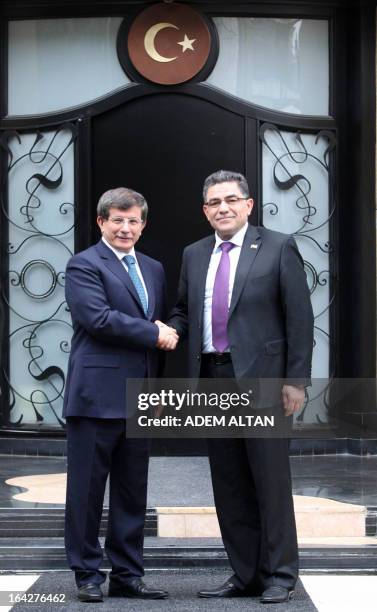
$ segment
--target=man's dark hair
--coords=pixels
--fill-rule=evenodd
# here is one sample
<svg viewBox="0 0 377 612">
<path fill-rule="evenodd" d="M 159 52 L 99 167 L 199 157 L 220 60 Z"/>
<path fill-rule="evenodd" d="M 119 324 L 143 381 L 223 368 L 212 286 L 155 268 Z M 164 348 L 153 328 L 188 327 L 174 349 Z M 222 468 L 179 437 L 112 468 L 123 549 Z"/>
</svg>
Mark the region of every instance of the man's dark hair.
<svg viewBox="0 0 377 612">
<path fill-rule="evenodd" d="M 111 207 L 126 210 L 134 206 L 141 208 L 141 218 L 144 223 L 147 219 L 148 207 L 146 200 L 141 194 L 131 189 L 123 187 L 113 189 L 109 190 L 102 194 L 97 205 L 97 215 L 107 220 L 109 217 L 109 211 Z"/>
<path fill-rule="evenodd" d="M 247 181 L 245 177 L 240 173 L 232 171 L 223 170 L 219 170 L 212 174 L 207 177 L 204 182 L 203 189 L 203 201 L 206 202 L 207 198 L 208 189 L 214 185 L 226 182 L 236 182 L 241 190 L 243 197 L 248 198 L 249 196 L 249 189 Z"/>
</svg>

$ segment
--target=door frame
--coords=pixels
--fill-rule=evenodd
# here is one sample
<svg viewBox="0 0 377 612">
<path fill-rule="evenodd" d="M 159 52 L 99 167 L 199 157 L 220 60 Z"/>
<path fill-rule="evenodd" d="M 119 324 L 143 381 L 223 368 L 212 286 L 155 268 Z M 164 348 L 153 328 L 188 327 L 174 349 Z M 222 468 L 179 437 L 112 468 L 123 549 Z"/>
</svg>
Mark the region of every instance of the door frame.
<svg viewBox="0 0 377 612">
<path fill-rule="evenodd" d="M 326 118 L 290 115 L 264 109 L 258 113 L 258 119 L 293 130 L 335 129 L 337 137 L 336 190 L 334 196 L 339 204 L 333 237 L 338 248 L 335 266 L 339 279 L 338 298 L 331 316 L 331 329 L 343 331 L 334 338 L 335 349 L 334 374 L 340 377 L 376 377 L 376 296 L 375 165 L 375 104 L 376 90 L 375 67 L 375 8 L 356 0 L 352 8 L 343 7 L 340 1 L 277 2 L 266 0 L 256 4 L 250 1 L 229 3 L 192 0 L 189 4 L 196 5 L 210 16 L 290 17 L 328 19 L 330 27 L 330 116 Z M 75 193 L 79 216 L 75 237 L 75 249 L 80 250 L 88 246 L 93 222 L 89 215 L 87 204 L 90 200 L 90 138 L 92 117 L 139 96 L 169 92 L 202 97 L 222 106 L 221 94 L 212 87 L 191 83 L 169 88 L 142 84 L 133 86 L 95 102 L 73 110 L 41 116 L 18 118 L 7 117 L 7 21 L 14 19 L 34 19 L 68 17 L 125 16 L 139 8 L 145 3 L 140 1 L 98 2 L 94 4 L 88 0 L 57 2 L 42 0 L 25 4 L 23 0 L 8 0 L 0 8 L 0 130 L 32 131 L 37 128 L 42 130 L 70 121 L 77 123 L 79 134 L 75 145 L 78 172 L 81 180 L 76 180 Z M 252 185 L 261 185 L 260 169 L 250 169 L 247 177 Z M 250 117 L 256 119 L 247 103 L 229 99 L 229 106 L 234 112 L 247 105 Z M 0 237 L 3 244 L 7 242 L 7 227 L 0 220 Z M 7 258 L 2 255 L 0 265 L 3 278 L 8 265 Z M 1 355 L 3 364 L 8 362 L 8 350 L 3 342 Z M 0 150 L 0 171 L 5 172 L 5 152 Z M 9 325 L 8 316 L 5 311 L 3 324 L 5 337 Z M 3 414 L 6 410 L 5 393 L 2 394 Z"/>
</svg>

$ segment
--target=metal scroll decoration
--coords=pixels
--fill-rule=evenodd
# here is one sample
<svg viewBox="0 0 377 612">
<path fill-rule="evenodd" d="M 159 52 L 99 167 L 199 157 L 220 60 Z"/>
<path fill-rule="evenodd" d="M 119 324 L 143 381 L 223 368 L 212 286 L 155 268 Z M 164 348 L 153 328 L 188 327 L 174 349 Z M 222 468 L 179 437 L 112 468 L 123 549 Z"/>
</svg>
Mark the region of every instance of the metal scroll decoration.
<svg viewBox="0 0 377 612">
<path fill-rule="evenodd" d="M 9 396 L 9 422 L 2 422 L 5 427 L 41 427 L 64 428 L 64 422 L 61 416 L 62 402 L 72 327 L 64 294 L 65 264 L 73 252 L 73 237 L 75 210 L 73 200 L 73 168 L 74 144 L 77 137 L 77 126 L 72 123 L 65 123 L 53 131 L 29 133 L 10 130 L 1 132 L 0 145 L 8 160 L 7 173 L 3 176 L 1 184 L 1 210 L 3 221 L 8 227 L 9 243 L 2 246 L 3 256 L 8 257 L 9 265 L 1 284 L 1 298 L 3 309 L 9 311 L 9 368 L 2 367 L 3 397 Z"/>
<path fill-rule="evenodd" d="M 329 311 L 336 297 L 336 278 L 331 260 L 334 253 L 334 245 L 331 241 L 331 222 L 335 215 L 336 205 L 334 183 L 335 179 L 332 164 L 332 154 L 336 148 L 336 134 L 330 130 L 321 130 L 315 134 L 294 133 L 280 130 L 275 124 L 265 123 L 260 128 L 260 138 L 270 159 L 273 185 L 276 200 L 263 203 L 264 224 L 270 227 L 269 219 L 279 216 L 289 216 L 289 233 L 294 235 L 303 256 L 305 269 L 312 300 L 315 319 L 315 330 L 313 369 L 313 385 L 307 396 L 305 405 L 297 420 L 298 424 L 308 422 L 307 413 L 311 412 L 312 418 L 319 426 L 328 421 L 329 411 L 329 393 L 332 374 L 329 370 L 323 374 L 323 364 L 316 363 L 316 348 L 319 343 L 326 343 L 328 359 L 330 338 L 329 327 Z M 316 171 L 321 174 L 322 180 L 326 180 L 326 187 L 329 205 L 324 211 L 321 202 L 316 191 L 317 186 L 313 175 Z M 326 290 L 326 299 L 320 298 L 321 291 Z M 289 207 L 289 211 L 282 211 L 282 207 Z M 318 377 L 316 369 L 321 372 Z"/>
</svg>

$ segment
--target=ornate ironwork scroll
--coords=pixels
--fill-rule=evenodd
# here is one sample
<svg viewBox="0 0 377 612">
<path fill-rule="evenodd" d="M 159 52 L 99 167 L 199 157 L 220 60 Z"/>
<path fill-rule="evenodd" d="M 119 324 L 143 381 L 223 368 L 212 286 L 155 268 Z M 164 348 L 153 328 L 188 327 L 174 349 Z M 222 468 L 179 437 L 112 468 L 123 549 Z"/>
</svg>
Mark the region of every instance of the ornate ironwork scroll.
<svg viewBox="0 0 377 612">
<path fill-rule="evenodd" d="M 315 333 L 312 374 L 313 378 L 313 387 L 309 389 L 306 406 L 298 418 L 298 422 L 322 424 L 328 420 L 328 394 L 331 377 L 330 366 L 330 309 L 336 297 L 336 277 L 332 260 L 335 248 L 331 240 L 331 222 L 335 214 L 336 207 L 334 183 L 334 175 L 332 171 L 331 156 L 336 147 L 336 134 L 329 130 L 322 130 L 314 134 L 305 134 L 280 130 L 276 125 L 265 123 L 260 128 L 260 137 L 263 144 L 263 224 L 267 227 L 294 235 L 304 262 L 315 318 Z"/>
<path fill-rule="evenodd" d="M 0 145 L 8 160 L 7 175 L 3 176 L 1 187 L 1 213 L 8 230 L 9 242 L 2 245 L 3 256 L 8 256 L 9 267 L 2 281 L 1 299 L 5 309 L 9 310 L 9 367 L 2 367 L 3 394 L 9 394 L 9 423 L 2 423 L 6 427 L 49 428 L 64 427 L 62 416 L 62 403 L 66 369 L 72 332 L 71 322 L 64 296 L 64 273 L 67 260 L 73 254 L 74 240 L 74 145 L 77 135 L 77 126 L 72 123 L 65 123 L 53 131 L 26 133 L 14 131 L 2 131 Z"/>
</svg>

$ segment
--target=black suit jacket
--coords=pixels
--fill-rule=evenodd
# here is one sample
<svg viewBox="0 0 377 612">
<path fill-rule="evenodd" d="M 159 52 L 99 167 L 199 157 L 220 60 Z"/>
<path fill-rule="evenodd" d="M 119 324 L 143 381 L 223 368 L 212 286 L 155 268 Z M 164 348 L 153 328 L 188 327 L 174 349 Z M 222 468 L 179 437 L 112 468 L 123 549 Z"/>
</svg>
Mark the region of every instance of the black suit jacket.
<svg viewBox="0 0 377 612">
<path fill-rule="evenodd" d="M 228 320 L 228 334 L 233 365 L 236 378 L 287 378 L 292 383 L 310 384 L 313 338 L 313 315 L 303 262 L 293 238 L 288 235 L 249 225 L 244 239 L 236 272 Z M 169 325 L 175 327 L 181 337 L 188 336 L 189 378 L 197 378 L 200 374 L 205 284 L 210 259 L 215 243 L 213 235 L 188 246 L 184 249 L 177 303 L 169 319 Z"/>
</svg>

